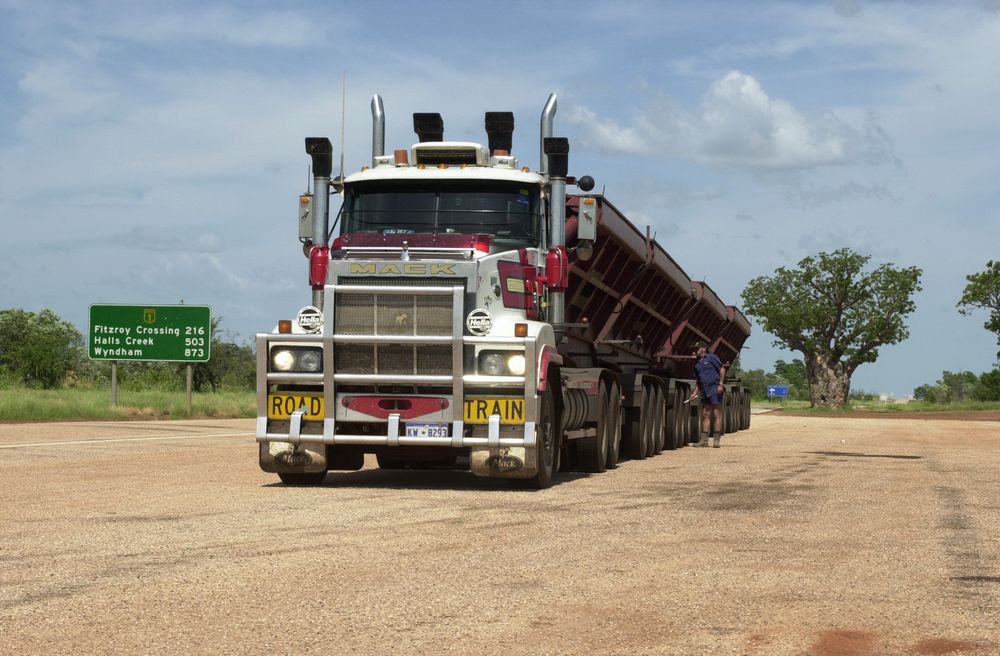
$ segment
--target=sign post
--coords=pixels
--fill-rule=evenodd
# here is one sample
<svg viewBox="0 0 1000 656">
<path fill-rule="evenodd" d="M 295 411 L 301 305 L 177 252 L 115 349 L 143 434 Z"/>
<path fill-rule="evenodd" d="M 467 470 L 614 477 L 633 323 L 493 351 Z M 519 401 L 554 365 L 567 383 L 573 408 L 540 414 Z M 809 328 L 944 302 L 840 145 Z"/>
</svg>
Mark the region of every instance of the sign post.
<svg viewBox="0 0 1000 656">
<path fill-rule="evenodd" d="M 193 373 L 191 363 L 207 362 L 211 355 L 211 308 L 207 306 L 181 305 L 134 305 L 92 304 L 89 309 L 90 322 L 88 334 L 88 355 L 91 360 L 112 361 L 112 404 L 117 406 L 117 362 L 122 361 L 161 361 L 186 363 L 186 393 L 188 415 L 191 411 Z"/>
<path fill-rule="evenodd" d="M 770 402 L 772 397 L 778 397 L 783 401 L 788 394 L 788 385 L 768 385 L 768 397 Z"/>
</svg>

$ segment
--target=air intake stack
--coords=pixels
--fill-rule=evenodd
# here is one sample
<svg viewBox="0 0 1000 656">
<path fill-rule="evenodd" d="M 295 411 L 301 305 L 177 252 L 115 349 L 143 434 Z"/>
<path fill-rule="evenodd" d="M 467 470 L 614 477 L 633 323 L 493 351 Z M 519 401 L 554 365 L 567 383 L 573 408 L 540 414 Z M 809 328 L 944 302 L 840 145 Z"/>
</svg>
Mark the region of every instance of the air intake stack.
<svg viewBox="0 0 1000 656">
<path fill-rule="evenodd" d="M 512 136 L 514 128 L 514 116 L 512 112 L 486 112 L 485 117 L 485 127 L 488 137 L 488 146 L 491 155 L 510 155 L 512 148 Z"/>
<path fill-rule="evenodd" d="M 313 183 L 313 222 L 310 255 L 310 281 L 313 291 L 313 305 L 322 308 L 322 290 L 325 283 L 326 271 L 329 254 L 327 243 L 329 208 L 330 178 L 332 170 L 332 145 L 329 139 L 325 137 L 305 138 L 305 149 L 312 161 Z"/>
<path fill-rule="evenodd" d="M 438 113 L 413 113 L 413 120 L 414 129 L 420 142 L 439 142 L 444 141 L 443 131 L 444 129 L 442 116 Z"/>
</svg>

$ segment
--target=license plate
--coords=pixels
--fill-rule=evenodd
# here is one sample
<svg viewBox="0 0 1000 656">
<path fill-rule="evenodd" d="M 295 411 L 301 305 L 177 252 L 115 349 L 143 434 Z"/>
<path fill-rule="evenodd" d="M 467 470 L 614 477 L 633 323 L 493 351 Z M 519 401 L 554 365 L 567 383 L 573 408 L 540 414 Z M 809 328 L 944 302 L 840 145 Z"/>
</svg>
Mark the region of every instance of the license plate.
<svg viewBox="0 0 1000 656">
<path fill-rule="evenodd" d="M 306 394 L 286 393 L 284 394 L 269 394 L 267 402 L 267 414 L 269 419 L 288 419 L 293 412 L 304 406 L 306 410 L 303 418 L 316 420 L 324 418 L 323 396 L 319 394 Z"/>
<path fill-rule="evenodd" d="M 494 414 L 499 415 L 501 424 L 523 424 L 525 420 L 524 415 L 524 398 L 509 398 L 469 397 L 464 400 L 464 419 L 467 424 L 487 424 L 490 416 Z"/>
<path fill-rule="evenodd" d="M 405 427 L 405 431 L 406 437 L 415 437 L 419 438 L 428 437 L 434 438 L 439 437 L 449 437 L 448 430 L 448 424 L 433 423 L 429 424 L 423 423 L 419 424 L 409 423 Z"/>
</svg>

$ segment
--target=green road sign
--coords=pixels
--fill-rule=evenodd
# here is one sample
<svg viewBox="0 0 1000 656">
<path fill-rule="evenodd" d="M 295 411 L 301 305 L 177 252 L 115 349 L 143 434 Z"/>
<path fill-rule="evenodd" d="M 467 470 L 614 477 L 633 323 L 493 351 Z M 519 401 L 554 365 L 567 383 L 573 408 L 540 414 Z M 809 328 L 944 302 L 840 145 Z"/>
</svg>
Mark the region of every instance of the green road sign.
<svg viewBox="0 0 1000 656">
<path fill-rule="evenodd" d="M 88 339 L 90 360 L 204 362 L 209 360 L 211 341 L 211 308 L 207 306 L 175 305 L 91 305 Z"/>
</svg>

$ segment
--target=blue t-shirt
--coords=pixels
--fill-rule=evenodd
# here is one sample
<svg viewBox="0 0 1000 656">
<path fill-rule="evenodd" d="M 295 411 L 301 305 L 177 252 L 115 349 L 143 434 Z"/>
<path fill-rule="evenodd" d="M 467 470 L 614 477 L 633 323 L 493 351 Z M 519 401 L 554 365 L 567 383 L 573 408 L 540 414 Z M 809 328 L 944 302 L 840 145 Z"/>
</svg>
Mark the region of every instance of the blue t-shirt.
<svg viewBox="0 0 1000 656">
<path fill-rule="evenodd" d="M 721 379 L 721 372 L 722 364 L 720 359 L 714 353 L 707 353 L 703 358 L 695 363 L 695 371 L 699 384 L 704 388 L 713 388 L 718 385 Z"/>
</svg>

